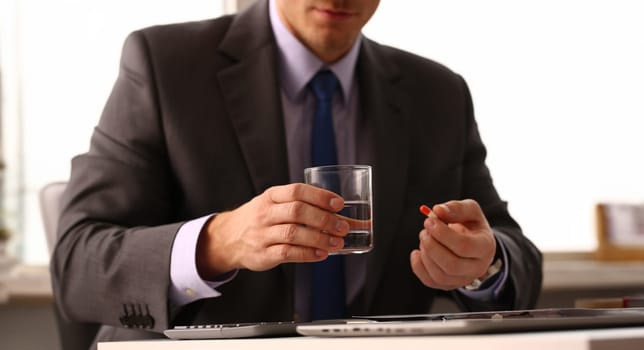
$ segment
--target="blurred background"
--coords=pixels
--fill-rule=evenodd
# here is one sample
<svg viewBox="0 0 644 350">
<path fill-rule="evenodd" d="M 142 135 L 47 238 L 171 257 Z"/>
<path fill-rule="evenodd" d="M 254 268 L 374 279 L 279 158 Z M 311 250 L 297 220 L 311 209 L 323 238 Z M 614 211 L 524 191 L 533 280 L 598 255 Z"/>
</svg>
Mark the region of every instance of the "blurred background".
<svg viewBox="0 0 644 350">
<path fill-rule="evenodd" d="M 363 33 L 370 38 L 439 61 L 464 76 L 470 87 L 482 138 L 488 148 L 488 163 L 500 195 L 509 202 L 510 211 L 537 246 L 547 253 L 543 306 L 569 306 L 574 298 L 624 295 L 644 291 L 644 265 L 636 261 L 644 247 L 635 246 L 635 259 L 609 262 L 595 259 L 602 240 L 598 238 L 596 207 L 598 203 L 644 204 L 644 165 L 639 152 L 644 150 L 644 25 L 637 0 L 489 0 L 384 0 Z M 57 343 L 51 312 L 51 293 L 47 271 L 49 257 L 38 201 L 38 193 L 47 183 L 67 180 L 72 156 L 87 151 L 89 139 L 116 77 L 121 47 L 128 32 L 150 25 L 210 18 L 240 10 L 253 0 L 0 0 L 0 228 L 9 235 L 0 235 L 0 339 L 22 341 L 20 349 L 39 348 L 38 341 Z M 49 330 L 43 340 L 28 339 L 4 326 L 27 323 Z"/>
</svg>

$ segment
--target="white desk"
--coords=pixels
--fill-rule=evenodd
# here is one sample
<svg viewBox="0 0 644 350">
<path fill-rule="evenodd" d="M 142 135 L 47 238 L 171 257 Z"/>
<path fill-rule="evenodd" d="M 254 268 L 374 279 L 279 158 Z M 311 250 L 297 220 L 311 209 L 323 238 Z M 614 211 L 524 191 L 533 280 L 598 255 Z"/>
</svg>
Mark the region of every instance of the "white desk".
<svg viewBox="0 0 644 350">
<path fill-rule="evenodd" d="M 236 350 L 258 349 L 265 350 L 428 350 L 548 350 L 552 349 L 579 350 L 644 350 L 644 325 L 643 327 L 594 330 L 564 331 L 486 335 L 380 337 L 337 338 L 296 337 L 252 339 L 202 340 L 187 341 L 183 340 L 154 340 L 98 343 L 98 350 L 207 350 L 217 349 Z"/>
</svg>

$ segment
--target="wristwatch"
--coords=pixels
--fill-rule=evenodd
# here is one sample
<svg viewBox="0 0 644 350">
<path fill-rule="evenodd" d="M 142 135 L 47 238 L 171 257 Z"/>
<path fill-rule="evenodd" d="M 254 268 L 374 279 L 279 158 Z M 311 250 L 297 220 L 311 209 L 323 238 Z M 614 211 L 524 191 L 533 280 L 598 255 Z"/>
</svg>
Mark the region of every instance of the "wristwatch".
<svg viewBox="0 0 644 350">
<path fill-rule="evenodd" d="M 489 282 L 494 281 L 494 277 L 500 272 L 503 266 L 503 260 L 499 257 L 489 266 L 485 274 L 482 276 L 473 280 L 472 282 L 464 287 L 466 290 L 473 291 L 483 289 L 488 286 Z"/>
</svg>

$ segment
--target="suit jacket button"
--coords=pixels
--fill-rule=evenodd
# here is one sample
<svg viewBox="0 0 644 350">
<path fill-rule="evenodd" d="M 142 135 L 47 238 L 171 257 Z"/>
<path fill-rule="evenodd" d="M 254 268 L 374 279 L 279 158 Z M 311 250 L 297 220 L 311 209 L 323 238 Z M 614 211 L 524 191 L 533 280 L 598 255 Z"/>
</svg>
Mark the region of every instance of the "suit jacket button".
<svg viewBox="0 0 644 350">
<path fill-rule="evenodd" d="M 132 327 L 132 321 L 130 317 L 128 316 L 121 316 L 120 319 L 121 324 L 125 327 L 128 328 Z"/>
<path fill-rule="evenodd" d="M 146 315 L 145 319 L 146 323 L 146 328 L 153 328 L 155 322 L 153 317 L 149 315 Z"/>
</svg>

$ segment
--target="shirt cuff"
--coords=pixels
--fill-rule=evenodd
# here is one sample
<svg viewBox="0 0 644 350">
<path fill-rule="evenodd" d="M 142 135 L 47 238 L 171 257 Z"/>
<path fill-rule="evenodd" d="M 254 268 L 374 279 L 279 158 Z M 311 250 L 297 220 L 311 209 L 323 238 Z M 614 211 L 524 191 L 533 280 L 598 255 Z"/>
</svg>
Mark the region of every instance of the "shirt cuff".
<svg viewBox="0 0 644 350">
<path fill-rule="evenodd" d="M 185 223 L 181 227 L 177 233 L 172 248 L 170 266 L 170 278 L 171 282 L 169 299 L 172 305 L 176 307 L 182 306 L 200 299 L 217 297 L 221 295 L 215 288 L 228 282 L 234 278 L 237 274 L 237 270 L 223 275 L 221 279 L 216 281 L 207 281 L 202 279 L 198 273 L 196 263 L 196 250 L 198 238 L 204 226 L 215 214 L 211 214 Z"/>
<path fill-rule="evenodd" d="M 473 290 L 468 290 L 464 288 L 459 288 L 458 291 L 463 295 L 472 299 L 482 301 L 497 300 L 507 280 L 509 273 L 509 266 L 506 248 L 501 240 L 495 237 L 497 247 L 501 252 L 500 256 L 502 260 L 503 264 L 502 270 L 495 277 L 495 282 L 485 289 Z"/>
</svg>

